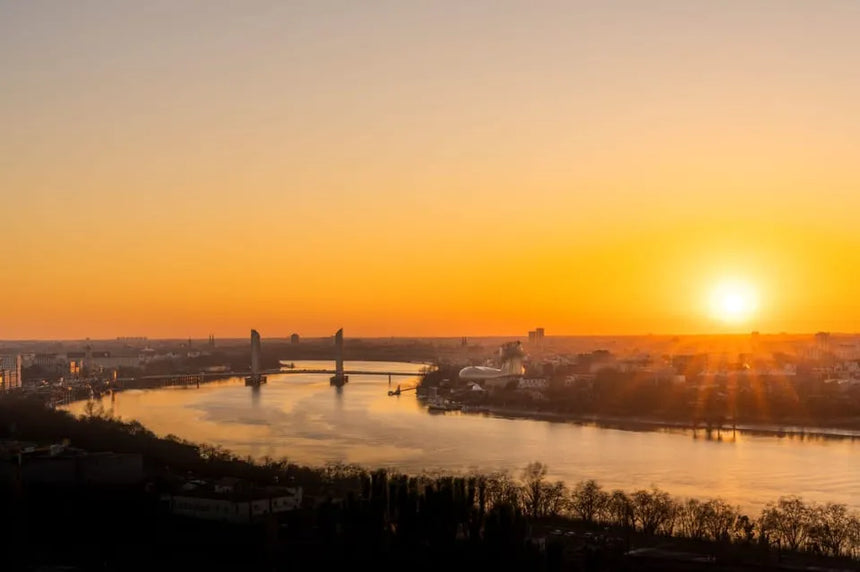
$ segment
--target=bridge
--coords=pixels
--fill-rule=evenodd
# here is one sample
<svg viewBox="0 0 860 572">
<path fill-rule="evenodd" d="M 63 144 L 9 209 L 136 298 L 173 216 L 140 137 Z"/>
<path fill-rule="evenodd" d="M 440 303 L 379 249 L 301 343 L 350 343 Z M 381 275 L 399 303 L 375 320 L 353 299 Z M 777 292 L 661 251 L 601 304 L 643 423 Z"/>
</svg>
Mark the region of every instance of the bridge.
<svg viewBox="0 0 860 572">
<path fill-rule="evenodd" d="M 246 385 L 258 386 L 262 383 L 266 383 L 267 375 L 280 374 L 323 374 L 330 375 L 330 383 L 337 386 L 341 386 L 348 381 L 350 375 L 371 375 L 388 376 L 389 386 L 392 382 L 392 378 L 397 376 L 416 377 L 423 376 L 422 372 L 383 371 L 361 370 L 344 370 L 343 363 L 343 328 L 335 334 L 335 369 L 318 369 L 296 368 L 283 365 L 277 369 L 269 369 L 265 370 L 260 368 L 260 360 L 261 346 L 260 337 L 256 330 L 251 330 L 251 371 L 229 371 L 150 375 L 133 378 L 120 378 L 116 380 L 118 388 L 130 383 L 136 385 L 197 385 L 207 380 L 224 379 L 231 377 L 245 377 Z"/>
<path fill-rule="evenodd" d="M 352 370 L 344 370 L 342 374 L 349 375 L 375 375 L 400 376 L 406 376 L 413 377 L 422 376 L 424 373 L 416 372 L 400 372 L 378 371 Z M 305 369 L 284 368 L 276 370 L 270 370 L 266 373 L 275 374 L 336 374 L 337 370 L 319 369 Z"/>
<path fill-rule="evenodd" d="M 120 378 L 116 380 L 118 386 L 122 387 L 125 382 L 135 382 L 156 385 L 198 385 L 202 382 L 233 377 L 244 377 L 252 375 L 252 371 L 225 371 L 223 372 L 203 372 L 195 374 L 164 374 L 140 376 L 132 378 Z M 320 374 L 333 375 L 338 373 L 333 369 L 280 368 L 278 369 L 258 370 L 258 374 L 266 375 L 281 374 Z M 411 377 L 419 377 L 424 374 L 417 372 L 373 371 L 367 370 L 344 370 L 343 375 L 367 375 L 388 376 L 390 384 L 392 377 L 402 376 Z"/>
</svg>

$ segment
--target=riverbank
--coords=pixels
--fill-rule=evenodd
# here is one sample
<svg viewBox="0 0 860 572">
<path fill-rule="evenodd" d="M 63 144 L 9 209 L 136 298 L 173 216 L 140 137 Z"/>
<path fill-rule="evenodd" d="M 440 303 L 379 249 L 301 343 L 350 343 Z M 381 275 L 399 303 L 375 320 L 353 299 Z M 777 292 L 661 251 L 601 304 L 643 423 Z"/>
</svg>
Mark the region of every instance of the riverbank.
<svg viewBox="0 0 860 572">
<path fill-rule="evenodd" d="M 451 562 L 471 562 L 475 568 L 501 568 L 500 553 L 514 569 L 671 570 L 747 570 L 753 567 L 772 569 L 852 569 L 857 553 L 854 512 L 839 525 L 840 543 L 824 544 L 823 525 L 828 514 L 818 504 L 780 500 L 756 517 L 716 499 L 686 500 L 657 489 L 609 490 L 592 481 L 568 489 L 549 482 L 543 463 L 530 463 L 515 481 L 503 475 L 421 476 L 376 469 L 307 467 L 280 461 L 252 462 L 219 448 L 157 436 L 138 424 L 95 415 L 80 418 L 44 408 L 36 401 L 6 397 L 0 401 L 0 438 L 11 439 L 8 446 L 52 444 L 62 440 L 91 452 L 108 451 L 140 454 L 145 478 L 133 486 L 120 487 L 59 485 L 54 480 L 36 487 L 23 472 L 17 485 L 3 491 L 13 508 L 3 533 L 28 549 L 17 552 L 29 564 L 39 561 L 97 567 L 89 560 L 98 551 L 98 569 L 123 570 L 127 554 L 143 552 L 144 570 L 179 560 L 185 567 L 216 566 L 227 558 L 234 567 L 263 570 L 342 566 L 347 564 L 376 565 L 396 559 L 399 568 L 434 569 Z M 241 526 L 167 514 L 162 495 L 188 490 L 182 485 L 204 481 L 262 486 L 288 482 L 304 488 L 303 503 L 289 513 Z M 805 530 L 810 540 L 786 551 L 787 539 L 775 523 L 790 522 L 794 529 Z M 12 470 L 21 462 L 12 454 L 6 460 Z M 265 561 L 247 560 L 248 554 L 266 556 Z M 432 566 L 421 565 L 431 556 Z M 556 568 L 546 565 L 552 557 Z"/>
<path fill-rule="evenodd" d="M 540 411 L 489 405 L 483 405 L 480 412 L 463 411 L 467 414 L 489 415 L 504 418 L 526 419 L 596 426 L 606 428 L 629 430 L 650 430 L 669 429 L 714 435 L 738 433 L 779 436 L 794 436 L 843 439 L 860 439 L 860 429 L 839 427 L 822 427 L 788 424 L 764 424 L 748 423 L 713 425 L 709 426 L 685 422 L 643 417 L 624 417 L 593 414 L 573 414 L 548 411 Z"/>
</svg>

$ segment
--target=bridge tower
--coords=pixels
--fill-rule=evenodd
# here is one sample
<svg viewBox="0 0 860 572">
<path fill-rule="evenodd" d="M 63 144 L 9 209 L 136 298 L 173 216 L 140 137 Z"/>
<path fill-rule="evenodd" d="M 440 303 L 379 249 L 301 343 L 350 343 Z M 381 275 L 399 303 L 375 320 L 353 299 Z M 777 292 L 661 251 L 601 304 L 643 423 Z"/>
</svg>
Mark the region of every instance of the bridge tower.
<svg viewBox="0 0 860 572">
<path fill-rule="evenodd" d="M 335 371 L 335 375 L 330 378 L 330 385 L 341 386 L 348 382 L 348 376 L 344 374 L 343 359 L 343 327 L 335 333 L 335 360 L 336 364 Z"/>
<path fill-rule="evenodd" d="M 251 375 L 245 378 L 245 386 L 258 386 L 266 382 L 266 376 L 260 374 L 261 339 L 259 333 L 252 328 L 250 337 L 251 355 Z"/>
</svg>

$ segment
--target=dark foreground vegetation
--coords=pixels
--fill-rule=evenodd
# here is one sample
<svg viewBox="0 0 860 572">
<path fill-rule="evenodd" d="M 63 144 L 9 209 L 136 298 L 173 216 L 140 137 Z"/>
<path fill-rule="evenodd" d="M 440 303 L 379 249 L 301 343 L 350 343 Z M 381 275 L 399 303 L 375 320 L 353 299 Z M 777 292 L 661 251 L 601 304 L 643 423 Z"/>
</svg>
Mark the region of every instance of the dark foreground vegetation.
<svg viewBox="0 0 860 572">
<path fill-rule="evenodd" d="M 547 479 L 547 467 L 536 461 L 515 476 L 504 474 L 456 476 L 405 475 L 350 466 L 300 467 L 283 460 L 243 460 L 219 448 L 191 444 L 174 437 L 158 438 L 139 424 L 115 420 L 94 409 L 81 419 L 45 407 L 37 400 L 9 396 L 0 400 L 0 438 L 5 442 L 55 443 L 64 439 L 84 450 L 142 454 L 144 475 L 140 483 L 117 485 L 27 483 L 8 471 L 0 496 L 3 517 L 0 532 L 5 548 L 3 569 L 33 569 L 60 565 L 89 570 L 215 569 L 266 570 L 329 569 L 342 566 L 388 569 L 435 570 L 441 568 L 523 570 L 719 570 L 786 569 L 807 565 L 838 569 L 857 569 L 860 552 L 860 519 L 843 505 L 809 505 L 799 498 L 781 498 L 756 515 L 746 515 L 720 499 L 677 499 L 656 488 L 608 491 L 592 480 L 571 487 Z M 299 509 L 240 525 L 178 517 L 164 510 L 163 497 L 191 479 L 221 479 L 231 477 L 258 484 L 287 483 L 304 488 L 304 503 Z M 15 466 L 14 457 L 0 461 Z"/>
</svg>

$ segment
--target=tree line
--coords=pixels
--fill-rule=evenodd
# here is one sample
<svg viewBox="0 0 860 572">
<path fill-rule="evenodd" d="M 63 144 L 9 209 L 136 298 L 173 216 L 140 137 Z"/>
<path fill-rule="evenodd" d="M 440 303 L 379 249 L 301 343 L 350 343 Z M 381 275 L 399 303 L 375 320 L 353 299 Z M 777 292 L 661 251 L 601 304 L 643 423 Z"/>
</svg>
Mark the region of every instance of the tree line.
<svg viewBox="0 0 860 572">
<path fill-rule="evenodd" d="M 860 515 L 843 504 L 808 502 L 798 497 L 783 497 L 770 503 L 756 515 L 749 515 L 722 499 L 677 498 L 654 486 L 630 491 L 606 489 L 592 479 L 571 485 L 550 479 L 547 464 L 533 461 L 516 476 L 506 472 L 460 476 L 440 475 L 407 475 L 382 469 L 370 470 L 356 466 L 300 467 L 286 460 L 241 458 L 218 446 L 190 444 L 175 437 L 159 438 L 138 423 L 114 419 L 94 406 L 83 419 L 43 407 L 36 399 L 2 398 L 0 402 L 0 437 L 55 442 L 63 438 L 87 449 L 142 453 L 147 474 L 221 478 L 229 475 L 259 484 L 286 483 L 303 485 L 310 504 L 295 517 L 308 520 L 292 529 L 308 532 L 308 560 L 319 558 L 321 546 L 331 557 L 368 559 L 399 554 L 408 563 L 423 553 L 429 558 L 456 555 L 472 558 L 477 562 L 536 562 L 540 557 L 528 540 L 534 537 L 534 527 L 553 523 L 609 531 L 616 537 L 632 536 L 679 538 L 744 549 L 860 559 Z M 302 553 L 293 546 L 292 554 Z"/>
<path fill-rule="evenodd" d="M 797 496 L 786 496 L 766 505 L 757 515 L 750 516 L 722 499 L 677 498 L 654 486 L 630 491 L 605 489 L 594 480 L 583 480 L 570 487 L 563 482 L 547 479 L 548 465 L 533 461 L 517 477 L 505 472 L 464 476 L 411 476 L 382 470 L 366 471 L 353 466 L 327 470 L 342 479 L 352 477 L 362 484 L 340 504 L 330 504 L 322 521 L 328 542 L 346 544 L 360 552 L 378 544 L 407 551 L 426 545 L 439 553 L 449 553 L 459 542 L 493 559 L 500 549 L 505 559 L 528 559 L 528 539 L 532 537 L 532 527 L 543 523 L 552 526 L 579 526 L 629 540 L 631 535 L 683 539 L 738 549 L 734 553 L 793 553 L 819 557 L 860 558 L 860 515 L 845 505 L 809 503 Z M 352 546 L 358 540 L 361 547 Z"/>
</svg>

